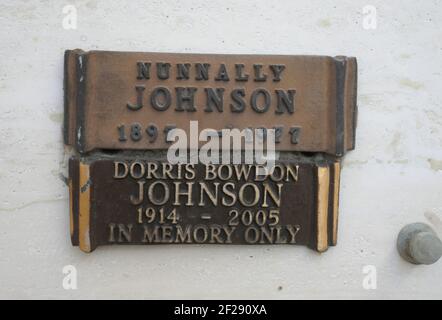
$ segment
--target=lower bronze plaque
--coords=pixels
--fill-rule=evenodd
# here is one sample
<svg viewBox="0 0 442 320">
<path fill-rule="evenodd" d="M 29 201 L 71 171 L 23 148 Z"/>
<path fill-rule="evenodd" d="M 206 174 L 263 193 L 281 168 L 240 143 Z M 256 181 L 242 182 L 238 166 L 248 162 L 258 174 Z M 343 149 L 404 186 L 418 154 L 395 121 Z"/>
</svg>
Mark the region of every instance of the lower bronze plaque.
<svg viewBox="0 0 442 320">
<path fill-rule="evenodd" d="M 328 246 L 336 244 L 340 164 L 338 160 L 317 155 L 313 158 L 282 154 L 271 175 L 260 175 L 259 166 L 243 164 L 233 165 L 177 164 L 173 165 L 167 162 L 164 156 L 123 153 L 115 155 L 100 154 L 82 158 L 72 158 L 69 164 L 70 210 L 72 243 L 85 252 L 90 252 L 100 245 L 119 244 L 293 244 L 306 245 L 320 252 L 327 250 Z"/>
</svg>

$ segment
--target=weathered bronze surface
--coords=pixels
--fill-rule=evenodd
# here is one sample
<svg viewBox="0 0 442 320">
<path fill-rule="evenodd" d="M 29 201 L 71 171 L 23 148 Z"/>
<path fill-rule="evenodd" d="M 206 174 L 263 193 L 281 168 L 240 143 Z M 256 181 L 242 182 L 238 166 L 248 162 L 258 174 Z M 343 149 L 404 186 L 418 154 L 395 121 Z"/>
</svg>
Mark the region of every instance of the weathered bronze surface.
<svg viewBox="0 0 442 320">
<path fill-rule="evenodd" d="M 128 150 L 167 149 L 171 143 L 165 140 L 167 131 L 174 127 L 189 130 L 189 121 L 198 119 L 200 130 L 208 128 L 219 130 L 226 128 L 277 128 L 277 150 L 312 152 L 322 152 L 341 157 L 346 151 L 354 148 L 355 136 L 357 67 L 355 58 L 315 56 L 290 56 L 183 54 L 115 52 L 70 50 L 65 52 L 65 143 L 74 146 L 82 154 L 94 150 Z"/>
<path fill-rule="evenodd" d="M 283 154 L 272 176 L 256 176 L 256 167 L 252 165 L 215 165 L 193 164 L 171 165 L 161 155 L 124 153 L 119 155 L 99 154 L 82 158 L 72 158 L 69 163 L 70 209 L 72 243 L 88 253 L 100 245 L 119 244 L 295 244 L 306 245 L 320 252 L 336 244 L 340 166 L 339 161 L 316 156 L 311 158 Z"/>
<path fill-rule="evenodd" d="M 355 147 L 357 67 L 356 58 L 316 56 L 278 56 L 142 53 L 69 50 L 65 52 L 65 106 L 64 139 L 77 153 L 69 162 L 70 217 L 72 243 L 88 253 L 101 245 L 126 244 L 301 244 L 321 252 L 337 242 L 340 157 Z M 173 128 L 183 129 L 187 134 L 209 129 L 216 129 L 215 135 L 224 136 L 222 129 L 276 129 L 276 168 L 270 176 L 257 175 L 258 165 L 230 164 L 212 165 L 187 163 L 172 165 L 166 158 L 167 149 L 174 143 L 166 135 Z M 189 145 L 189 149 L 196 150 L 205 142 L 200 139 L 199 144 Z M 239 148 L 234 143 L 230 148 Z"/>
</svg>

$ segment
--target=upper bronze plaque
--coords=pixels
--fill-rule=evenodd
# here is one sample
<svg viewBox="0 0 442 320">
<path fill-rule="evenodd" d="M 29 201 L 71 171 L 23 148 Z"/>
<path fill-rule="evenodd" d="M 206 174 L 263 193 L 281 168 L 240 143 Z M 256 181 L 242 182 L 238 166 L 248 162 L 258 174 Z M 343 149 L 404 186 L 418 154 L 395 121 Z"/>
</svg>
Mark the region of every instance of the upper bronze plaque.
<svg viewBox="0 0 442 320">
<path fill-rule="evenodd" d="M 96 150 L 124 150 L 167 149 L 171 143 L 166 138 L 169 129 L 178 128 L 188 131 L 192 120 L 198 121 L 200 131 L 207 128 L 218 130 L 226 128 L 259 128 L 276 129 L 276 149 L 281 150 L 311 152 L 322 152 L 341 157 L 346 151 L 354 148 L 356 109 L 357 66 L 355 58 L 315 56 L 288 56 L 184 54 L 114 52 L 72 50 L 65 53 L 65 143 L 74 146 L 81 153 Z"/>
</svg>

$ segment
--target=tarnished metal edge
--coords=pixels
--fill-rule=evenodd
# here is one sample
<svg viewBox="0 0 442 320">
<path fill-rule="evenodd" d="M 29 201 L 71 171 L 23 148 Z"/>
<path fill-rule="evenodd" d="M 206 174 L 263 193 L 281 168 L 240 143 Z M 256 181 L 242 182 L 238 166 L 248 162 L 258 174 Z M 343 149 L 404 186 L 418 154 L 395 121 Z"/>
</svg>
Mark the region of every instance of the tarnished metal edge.
<svg viewBox="0 0 442 320">
<path fill-rule="evenodd" d="M 336 130 L 336 156 L 343 156 L 346 152 L 355 148 L 357 117 L 357 61 L 355 57 L 335 56 L 336 76 Z"/>
<path fill-rule="evenodd" d="M 84 252 L 90 252 L 94 249 L 92 249 L 90 233 L 90 204 L 91 200 L 90 195 L 91 191 L 90 184 L 90 174 L 89 165 L 79 162 L 79 223 L 79 245 L 80 249 Z"/>
<path fill-rule="evenodd" d="M 358 73 L 358 67 L 356 58 L 350 58 L 349 60 L 348 77 L 350 78 L 349 82 L 353 85 L 353 88 L 347 88 L 350 92 L 346 95 L 350 101 L 349 110 L 351 113 L 351 118 L 348 120 L 351 121 L 351 135 L 352 139 L 351 144 L 348 148 L 349 151 L 355 149 L 356 139 L 357 115 L 358 117 L 357 95 Z"/>
<path fill-rule="evenodd" d="M 330 180 L 329 195 L 328 218 L 328 246 L 335 246 L 336 244 L 337 236 L 336 232 L 337 232 L 338 204 L 339 188 L 340 160 L 338 159 L 331 163 L 330 164 Z"/>
<path fill-rule="evenodd" d="M 345 133 L 344 102 L 345 80 L 346 57 L 335 57 L 336 77 L 336 150 L 335 152 L 336 156 L 343 156 L 345 152 Z"/>
<path fill-rule="evenodd" d="M 328 166 L 317 166 L 317 190 L 316 213 L 316 221 L 317 235 L 316 250 L 319 252 L 325 252 L 328 248 L 328 214 L 329 200 L 330 178 L 330 170 Z"/>
<path fill-rule="evenodd" d="M 73 157 L 69 159 L 69 176 L 68 180 L 70 201 L 70 221 L 71 241 L 72 245 L 77 246 L 79 245 L 78 236 L 78 159 Z"/>
<path fill-rule="evenodd" d="M 87 77 L 86 79 L 87 69 L 88 55 L 82 51 L 77 54 L 76 60 L 76 67 L 77 94 L 77 118 L 75 134 L 76 138 L 78 152 L 83 153 L 85 150 L 85 144 L 86 132 L 85 128 L 86 124 L 85 117 L 85 105 L 87 96 L 86 87 Z"/>
<path fill-rule="evenodd" d="M 68 182 L 69 192 L 69 203 L 70 221 L 70 232 L 71 238 L 73 237 L 75 229 L 74 223 L 74 219 L 73 200 L 74 202 L 73 193 L 73 187 L 71 178 Z"/>
<path fill-rule="evenodd" d="M 72 98 L 76 96 L 76 80 L 75 82 L 76 74 L 76 69 L 72 67 L 75 57 L 75 51 L 71 50 L 66 50 L 64 56 L 64 123 L 63 133 L 64 137 L 64 143 L 67 145 L 74 145 L 75 143 L 74 129 L 76 126 L 75 122 L 76 118 L 76 99 Z"/>
<path fill-rule="evenodd" d="M 340 163 L 338 160 L 337 162 L 333 164 L 333 203 L 332 226 L 331 231 L 332 235 L 331 240 L 331 245 L 335 246 L 337 243 L 338 224 L 339 210 L 339 201 L 340 179 L 340 172 L 341 168 Z"/>
<path fill-rule="evenodd" d="M 70 51 L 66 50 L 64 54 L 64 77 L 63 81 L 64 101 L 64 111 L 63 130 L 63 134 L 64 144 L 67 145 L 71 145 L 70 137 L 69 136 L 71 131 L 69 122 L 71 115 L 71 113 L 69 109 L 69 98 L 68 93 L 70 89 L 69 73 L 68 68 L 69 70 L 69 61 Z"/>
</svg>

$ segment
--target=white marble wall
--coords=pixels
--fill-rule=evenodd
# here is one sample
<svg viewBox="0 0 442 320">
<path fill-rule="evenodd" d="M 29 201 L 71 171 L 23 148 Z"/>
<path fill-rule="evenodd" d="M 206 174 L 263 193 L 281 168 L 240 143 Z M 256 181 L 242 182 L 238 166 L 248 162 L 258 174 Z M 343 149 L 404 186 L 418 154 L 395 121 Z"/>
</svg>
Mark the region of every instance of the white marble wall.
<svg viewBox="0 0 442 320">
<path fill-rule="evenodd" d="M 415 266 L 402 261 L 395 250 L 396 235 L 404 224 L 420 221 L 428 223 L 441 234 L 442 227 L 442 6 L 438 0 L 412 1 L 349 0 L 345 1 L 239 1 L 235 0 L 209 1 L 33 1 L 2 0 L 0 4 L 0 298 L 302 298 L 442 298 L 442 262 L 429 266 Z M 285 246 L 180 246 L 100 247 L 89 256 L 70 246 L 67 189 L 61 178 L 67 169 L 62 138 L 63 98 L 63 51 L 70 48 L 141 51 L 231 53 L 350 55 L 359 58 L 359 117 L 357 133 L 357 149 L 346 156 L 342 178 L 339 245 L 320 255 L 306 248 Z M 78 290 L 65 290 L 62 285 L 64 265 L 74 265 L 78 272 Z M 72 3 L 78 11 L 78 24 L 75 30 L 64 30 L 62 8 Z M 377 290 L 367 290 L 362 287 L 364 265 L 374 265 L 377 271 Z M 371 4 L 377 8 L 377 28 L 368 30 L 363 27 L 363 7 Z"/>
</svg>

